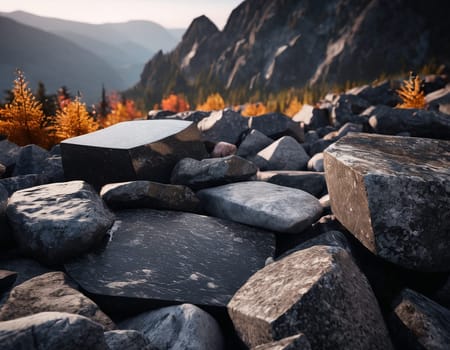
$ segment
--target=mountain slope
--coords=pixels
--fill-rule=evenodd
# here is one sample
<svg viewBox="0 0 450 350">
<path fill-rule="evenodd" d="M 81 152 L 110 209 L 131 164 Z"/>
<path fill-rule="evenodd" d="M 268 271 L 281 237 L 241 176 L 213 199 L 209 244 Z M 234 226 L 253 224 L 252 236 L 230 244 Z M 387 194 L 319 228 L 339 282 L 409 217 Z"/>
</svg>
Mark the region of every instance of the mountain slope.
<svg viewBox="0 0 450 350">
<path fill-rule="evenodd" d="M 115 71 L 106 62 L 89 51 L 76 45 L 72 42 L 50 33 L 28 26 L 24 25 L 5 17 L 0 17 L 0 46 L 1 50 L 0 61 L 0 87 L 1 91 L 12 88 L 15 68 L 21 68 L 31 82 L 32 86 L 36 86 L 38 81 L 44 82 L 48 91 L 56 91 L 60 86 L 67 85 L 74 95 L 78 89 L 82 92 L 86 102 L 93 103 L 100 96 L 102 83 L 108 86 L 124 87 L 124 83 Z"/>
</svg>

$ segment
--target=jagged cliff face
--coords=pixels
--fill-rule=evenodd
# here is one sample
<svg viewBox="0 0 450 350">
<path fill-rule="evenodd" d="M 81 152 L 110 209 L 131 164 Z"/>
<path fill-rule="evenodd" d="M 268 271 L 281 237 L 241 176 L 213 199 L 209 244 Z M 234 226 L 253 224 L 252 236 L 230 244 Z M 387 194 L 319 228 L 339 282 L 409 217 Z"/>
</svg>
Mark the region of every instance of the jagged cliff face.
<svg viewBox="0 0 450 350">
<path fill-rule="evenodd" d="M 322 82 L 333 83 L 373 79 L 383 73 L 392 73 L 419 67 L 433 58 L 441 60 L 449 52 L 441 47 L 444 41 L 436 42 L 435 37 L 437 33 L 449 37 L 449 22 L 440 19 L 438 1 L 431 0 L 425 5 L 419 1 L 395 0 L 277 0 L 273 1 L 257 0 L 246 0 L 233 11 L 223 31 L 219 31 L 213 23 L 203 16 L 195 19 L 176 49 L 167 55 L 158 54 L 146 65 L 139 86 L 155 91 L 155 81 L 162 81 L 170 75 L 171 81 L 170 89 L 189 89 L 202 82 L 212 84 L 223 91 L 238 88 L 264 88 L 269 90 L 318 84 Z"/>
</svg>

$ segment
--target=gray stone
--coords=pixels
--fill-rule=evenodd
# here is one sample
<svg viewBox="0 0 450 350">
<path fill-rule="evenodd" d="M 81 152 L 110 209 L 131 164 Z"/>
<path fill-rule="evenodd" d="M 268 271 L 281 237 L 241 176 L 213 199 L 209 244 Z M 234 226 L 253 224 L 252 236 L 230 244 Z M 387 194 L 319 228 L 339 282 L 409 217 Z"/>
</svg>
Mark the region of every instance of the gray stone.
<svg viewBox="0 0 450 350">
<path fill-rule="evenodd" d="M 240 114 L 229 109 L 212 112 L 209 117 L 207 117 L 198 122 L 197 126 L 203 135 L 204 139 L 216 143 L 222 141 L 234 144 L 237 144 L 240 138 L 241 134 L 245 132 L 248 128 L 248 119 L 243 117 Z"/>
<path fill-rule="evenodd" d="M 177 163 L 172 173 L 171 182 L 174 184 L 185 185 L 195 189 L 216 186 L 236 182 L 249 180 L 257 174 L 257 169 L 254 164 L 238 156 L 230 156 L 223 158 L 219 158 L 203 159 L 201 162 L 190 158 L 186 158 Z"/>
<path fill-rule="evenodd" d="M 149 208 L 196 212 L 200 212 L 200 202 L 193 191 L 189 188 L 185 186 L 164 184 L 148 181 L 141 180 L 128 182 L 109 184 L 102 187 L 100 195 L 109 207 L 115 209 L 142 208 Z"/>
<path fill-rule="evenodd" d="M 330 349 L 392 349 L 388 333 L 375 297 L 365 277 L 359 270 L 347 252 L 340 248 L 325 246 L 313 246 L 313 247 L 296 252 L 263 268 L 251 277 L 247 282 L 234 296 L 228 305 L 228 311 L 235 328 L 243 341 L 250 347 L 282 339 L 302 332 L 311 343 L 311 348 Z"/>
<path fill-rule="evenodd" d="M 318 153 L 322 152 L 329 146 L 335 142 L 335 140 L 330 140 L 318 139 L 320 140 L 314 142 L 309 146 L 308 153 L 311 157 Z"/>
<path fill-rule="evenodd" d="M 325 151 L 325 172 L 332 210 L 338 220 L 367 248 L 375 254 L 391 262 L 410 269 L 428 271 L 447 271 L 450 261 L 450 238 L 447 234 L 450 214 L 450 142 L 427 139 L 361 134 L 347 135 Z"/>
<path fill-rule="evenodd" d="M 155 346 L 152 346 L 145 336 L 140 332 L 133 330 L 115 330 L 113 331 L 109 331 L 104 333 L 105 341 L 108 346 L 109 350 L 159 350 L 159 348 Z"/>
<path fill-rule="evenodd" d="M 36 261 L 31 259 L 21 258 L 15 258 L 13 259 L 0 259 L 0 269 L 13 271 L 17 273 L 17 278 L 14 284 L 16 286 L 32 278 L 52 271 L 50 269 L 42 265 Z"/>
<path fill-rule="evenodd" d="M 191 303 L 201 305 L 225 306 L 239 287 L 255 272 L 263 266 L 266 259 L 274 254 L 275 242 L 273 234 L 227 221 L 194 214 L 170 211 L 159 211 L 147 209 L 121 211 L 117 213 L 117 220 L 111 232 L 112 236 L 106 247 L 67 263 L 65 267 L 70 276 L 88 292 L 96 295 L 117 296 L 138 299 L 154 306 L 164 301 Z M 114 305 L 117 310 L 119 302 Z"/>
<path fill-rule="evenodd" d="M 174 119 L 175 112 L 167 110 L 151 110 L 148 112 L 147 119 Z"/>
<path fill-rule="evenodd" d="M 0 295 L 4 292 L 8 290 L 14 283 L 17 277 L 17 273 L 12 271 L 4 270 L 0 269 Z"/>
<path fill-rule="evenodd" d="M 183 304 L 176 306 L 172 306 L 153 311 L 146 312 L 120 323 L 120 328 L 133 329 L 142 332 L 152 345 L 159 349 L 184 350 L 219 350 L 224 349 L 224 341 L 219 327 L 214 318 L 204 311 L 194 305 L 188 304 Z"/>
<path fill-rule="evenodd" d="M 21 147 L 13 143 L 8 140 L 0 140 L 0 163 L 5 166 L 6 170 L 6 175 L 8 176 L 13 173 L 12 172 L 16 163 Z"/>
<path fill-rule="evenodd" d="M 324 140 L 331 140 L 336 141 L 341 138 L 347 135 L 348 133 L 353 132 L 362 132 L 363 130 L 363 125 L 361 124 L 352 123 L 348 122 L 343 125 L 339 130 L 335 131 L 333 131 L 323 137 Z"/>
<path fill-rule="evenodd" d="M 13 288 L 9 296 L 0 309 L 0 321 L 5 321 L 27 316 L 42 312 L 63 312 L 82 315 L 102 325 L 106 330 L 110 330 L 116 327 L 110 318 L 102 312 L 94 302 L 79 292 L 76 285 L 71 281 L 67 277 L 63 272 L 51 272 L 33 278 Z"/>
<path fill-rule="evenodd" d="M 64 182 L 65 180 L 64 172 L 61 155 L 52 155 L 52 153 L 49 157 L 44 160 L 43 165 L 42 174 L 47 178 L 49 183 L 58 182 Z"/>
<path fill-rule="evenodd" d="M 245 224 L 279 232 L 292 233 L 298 233 L 312 224 L 315 220 L 319 218 L 322 211 L 322 207 L 317 199 L 308 193 L 300 190 L 280 186 L 260 181 L 253 181 L 231 184 L 202 190 L 197 193 L 206 211 L 213 215 Z"/>
<path fill-rule="evenodd" d="M 48 151 L 34 144 L 30 144 L 23 147 L 21 147 L 12 176 L 15 176 L 31 174 L 41 174 L 43 171 L 43 166 L 44 162 L 50 155 Z"/>
<path fill-rule="evenodd" d="M 408 132 L 411 136 L 442 139 L 450 140 L 450 118 L 445 114 L 434 111 L 428 111 L 424 110 L 392 108 L 380 105 L 365 112 L 370 117 L 369 121 L 370 125 L 377 133 L 393 135 L 404 132 Z"/>
<path fill-rule="evenodd" d="M 305 133 L 305 142 L 306 144 L 310 144 L 315 142 L 319 140 L 320 138 L 316 130 L 309 130 L 309 131 Z"/>
<path fill-rule="evenodd" d="M 0 245 L 3 246 L 9 245 L 7 244 L 12 241 L 12 232 L 7 219 L 6 212 L 7 205 L 9 196 L 5 188 L 0 184 Z"/>
<path fill-rule="evenodd" d="M 6 166 L 4 166 L 1 162 L 0 164 L 0 179 L 6 172 Z"/>
<path fill-rule="evenodd" d="M 203 119 L 210 116 L 211 112 L 203 111 L 188 111 L 176 113 L 169 111 L 153 110 L 148 112 L 148 119 L 160 119 L 171 120 L 176 119 L 180 120 L 191 121 L 197 123 Z"/>
<path fill-rule="evenodd" d="M 244 139 L 239 146 L 236 155 L 246 158 L 250 156 L 254 156 L 260 151 L 271 144 L 273 140 L 267 136 L 257 130 L 252 129 L 247 135 Z"/>
<path fill-rule="evenodd" d="M 449 309 L 450 309 L 450 274 L 449 274 L 445 282 L 433 293 L 432 298 L 434 300 L 440 304 L 441 305 Z"/>
<path fill-rule="evenodd" d="M 232 144 L 225 142 L 221 141 L 216 144 L 211 154 L 211 157 L 215 158 L 224 157 L 230 156 L 236 154 L 237 148 L 234 144 Z"/>
<path fill-rule="evenodd" d="M 324 173 L 319 172 L 301 171 L 266 171 L 257 173 L 257 180 L 264 181 L 281 186 L 294 188 L 305 191 L 319 198 L 326 190 L 326 183 Z"/>
<path fill-rule="evenodd" d="M 300 123 L 294 121 L 290 118 L 283 114 L 279 113 L 269 113 L 261 116 L 253 117 L 248 118 L 248 124 L 249 128 L 254 129 L 259 131 L 265 135 L 273 139 L 277 139 L 285 136 L 289 136 L 293 138 L 299 142 L 304 142 L 304 133 L 303 129 L 300 125 Z"/>
<path fill-rule="evenodd" d="M 21 349 L 34 350 L 47 349 L 70 350 L 88 349 L 93 350 L 108 350 L 104 337 L 102 327 L 98 324 L 83 316 L 56 312 L 45 312 L 30 316 L 9 321 L 0 322 L 0 350 L 16 350 Z"/>
<path fill-rule="evenodd" d="M 258 151 L 257 157 L 262 158 L 265 162 L 263 166 L 259 166 L 261 170 L 304 170 L 310 157 L 308 155 L 300 144 L 296 140 L 289 136 L 285 136 L 277 140 L 270 145 L 259 152 Z"/>
<path fill-rule="evenodd" d="M 390 320 L 391 333 L 393 334 L 393 338 L 397 343 L 397 348 L 408 349 L 448 349 L 450 342 L 450 311 L 424 296 L 409 289 L 404 289 L 393 303 L 393 311 Z"/>
<path fill-rule="evenodd" d="M 294 122 L 303 123 L 305 127 L 305 130 L 314 130 L 320 127 L 325 126 L 329 124 L 329 114 L 327 109 L 322 109 L 306 104 L 304 104 L 298 113 L 294 115 L 292 119 Z"/>
<path fill-rule="evenodd" d="M 437 110 L 442 113 L 449 114 L 450 114 L 450 86 L 446 87 L 438 90 L 426 95 L 425 98 L 426 102 L 431 110 Z"/>
<path fill-rule="evenodd" d="M 366 100 L 362 98 L 355 95 L 349 94 L 342 94 L 337 97 L 333 102 L 333 106 L 331 112 L 331 119 L 333 125 L 343 125 L 348 122 L 367 123 L 365 116 L 358 115 L 370 106 L 370 103 Z"/>
<path fill-rule="evenodd" d="M 308 170 L 313 171 L 320 172 L 324 172 L 324 160 L 323 152 L 319 152 L 321 153 L 317 153 L 310 159 L 309 160 L 307 166 Z"/>
<path fill-rule="evenodd" d="M 7 215 L 14 232 L 14 236 L 19 245 L 24 251 L 42 262 L 49 264 L 56 264 L 86 252 L 102 240 L 115 217 L 106 207 L 101 199 L 91 186 L 82 181 L 73 181 L 65 183 L 58 183 L 34 187 L 16 192 L 10 197 L 7 208 Z"/>
<path fill-rule="evenodd" d="M 365 85 L 358 87 L 353 88 L 345 93 L 348 95 L 355 95 L 368 101 L 372 105 L 386 105 L 392 107 L 394 107 L 402 101 L 395 90 L 400 86 L 394 86 L 396 82 L 390 81 L 383 81 L 375 85 Z"/>
<path fill-rule="evenodd" d="M 281 340 L 265 344 L 252 348 L 252 350 L 312 350 L 309 342 L 304 334 L 298 334 L 293 336 L 285 338 Z"/>
<path fill-rule="evenodd" d="M 168 183 L 172 169 L 177 162 L 186 157 L 202 159 L 208 155 L 200 138 L 200 134 L 194 123 L 177 120 L 139 120 L 137 121 L 123 122 L 95 132 L 65 140 L 61 144 L 62 158 L 66 180 L 85 180 L 99 190 L 104 185 L 110 183 L 140 180 L 144 180 Z"/>
<path fill-rule="evenodd" d="M 10 197 L 14 192 L 41 185 L 48 183 L 48 179 L 45 175 L 41 174 L 27 174 L 29 175 L 24 175 L 4 178 L 0 179 L 0 183 L 7 192 Z"/>
</svg>

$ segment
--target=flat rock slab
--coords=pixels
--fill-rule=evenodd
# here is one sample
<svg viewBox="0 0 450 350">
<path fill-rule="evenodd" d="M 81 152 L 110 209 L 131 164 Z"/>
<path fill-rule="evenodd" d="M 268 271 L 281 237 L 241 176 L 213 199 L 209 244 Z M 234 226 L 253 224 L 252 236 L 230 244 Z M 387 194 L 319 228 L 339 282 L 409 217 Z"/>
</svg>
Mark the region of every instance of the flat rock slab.
<svg viewBox="0 0 450 350">
<path fill-rule="evenodd" d="M 306 192 L 296 189 L 289 188 L 259 181 L 248 181 L 221 186 L 202 190 L 196 193 L 206 211 L 212 215 L 241 223 L 274 231 L 286 233 L 299 233 L 312 224 L 315 220 L 319 218 L 322 212 L 322 208 L 319 200 Z"/>
<path fill-rule="evenodd" d="M 180 120 L 143 120 L 119 123 L 107 128 L 88 134 L 65 140 L 61 144 L 62 159 L 66 180 L 83 179 L 99 189 L 104 184 L 137 180 L 149 180 L 159 182 L 168 183 L 173 166 L 181 159 L 187 157 L 202 159 L 208 155 L 200 138 L 200 134 L 194 123 Z"/>
<path fill-rule="evenodd" d="M 143 209 L 118 212 L 111 239 L 105 248 L 85 256 L 65 265 L 68 273 L 87 291 L 94 294 L 143 299 L 159 302 L 185 302 L 200 305 L 225 306 L 233 295 L 250 276 L 264 266 L 266 258 L 274 256 L 275 240 L 273 234 L 224 220 L 188 213 Z"/>
<path fill-rule="evenodd" d="M 333 212 L 341 223 L 372 252 L 389 261 L 407 268 L 428 271 L 447 271 L 450 263 L 450 237 L 447 233 L 450 215 L 450 142 L 437 140 L 364 134 L 355 134 L 346 136 L 327 149 L 324 154 L 326 178 Z"/>
</svg>

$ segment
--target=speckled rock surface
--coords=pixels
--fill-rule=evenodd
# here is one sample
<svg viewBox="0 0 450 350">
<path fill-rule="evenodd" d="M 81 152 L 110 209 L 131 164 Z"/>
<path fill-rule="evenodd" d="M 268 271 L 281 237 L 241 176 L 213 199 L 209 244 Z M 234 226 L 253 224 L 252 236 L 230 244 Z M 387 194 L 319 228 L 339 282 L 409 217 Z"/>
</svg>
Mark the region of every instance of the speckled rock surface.
<svg viewBox="0 0 450 350">
<path fill-rule="evenodd" d="M 113 223 L 114 217 L 91 186 L 82 181 L 73 181 L 64 183 L 58 183 L 34 187 L 16 192 L 10 197 L 7 208 L 7 215 L 14 232 L 14 236 L 22 250 L 42 262 L 49 264 L 56 264 L 87 251 L 100 242 Z"/>
<path fill-rule="evenodd" d="M 110 318 L 102 312 L 94 302 L 82 294 L 76 289 L 76 285 L 68 279 L 66 275 L 62 272 L 51 272 L 33 278 L 13 288 L 8 298 L 0 309 L 0 321 L 5 321 L 19 318 L 42 312 L 65 312 L 84 316 L 102 325 L 105 330 L 110 330 L 116 327 Z"/>
<path fill-rule="evenodd" d="M 338 220 L 364 244 L 372 252 L 389 261 L 411 269 L 430 271 L 448 270 L 450 262 L 450 237 L 447 233 L 450 216 L 450 142 L 437 140 L 364 134 L 356 134 L 347 136 L 328 148 L 325 154 L 325 172 L 332 209 Z"/>
<path fill-rule="evenodd" d="M 134 330 L 115 330 L 113 331 L 109 331 L 104 333 L 105 340 L 108 346 L 109 350 L 159 350 L 159 348 L 152 346 L 142 333 Z"/>
<path fill-rule="evenodd" d="M 206 189 L 200 191 L 196 194 L 200 199 L 205 210 L 212 215 L 245 224 L 279 232 L 292 233 L 299 233 L 319 218 L 322 212 L 322 208 L 319 201 L 307 192 L 259 181 L 243 182 Z"/>
<path fill-rule="evenodd" d="M 152 311 L 146 312 L 120 323 L 120 328 L 133 329 L 141 331 L 149 342 L 158 349 L 185 350 L 222 350 L 224 347 L 224 341 L 219 326 L 213 317 L 201 309 L 192 304 L 183 304 L 181 305 L 168 307 Z"/>
<path fill-rule="evenodd" d="M 347 252 L 341 248 L 322 246 L 315 246 L 294 253 L 267 266 L 253 275 L 235 295 L 228 305 L 228 312 L 239 335 L 249 347 L 253 347 L 300 333 L 304 334 L 310 342 L 312 348 L 329 349 L 392 349 L 392 345 L 375 297 L 365 277 L 359 270 Z"/>
<path fill-rule="evenodd" d="M 258 172 L 257 177 L 258 180 L 263 181 L 282 186 L 296 188 L 307 192 L 318 198 L 327 191 L 325 177 L 323 172 L 295 171 L 264 171 L 262 172 Z"/>
<path fill-rule="evenodd" d="M 311 348 L 310 344 L 304 334 L 298 334 L 278 341 L 260 345 L 251 350 L 310 350 Z"/>
<path fill-rule="evenodd" d="M 228 221 L 194 214 L 170 211 L 159 211 L 148 209 L 118 211 L 116 221 L 111 231 L 112 237 L 105 247 L 75 260 L 65 265 L 67 273 L 89 293 L 110 296 L 117 296 L 140 299 L 156 303 L 164 301 L 185 302 L 201 305 L 225 306 L 232 296 L 251 275 L 264 266 L 265 259 L 274 255 L 275 239 L 272 233 L 248 227 Z"/>
</svg>

